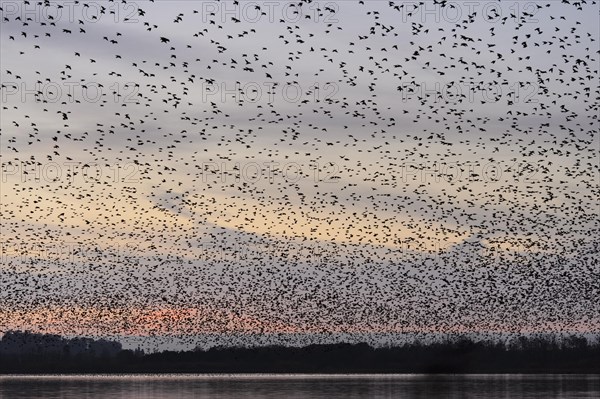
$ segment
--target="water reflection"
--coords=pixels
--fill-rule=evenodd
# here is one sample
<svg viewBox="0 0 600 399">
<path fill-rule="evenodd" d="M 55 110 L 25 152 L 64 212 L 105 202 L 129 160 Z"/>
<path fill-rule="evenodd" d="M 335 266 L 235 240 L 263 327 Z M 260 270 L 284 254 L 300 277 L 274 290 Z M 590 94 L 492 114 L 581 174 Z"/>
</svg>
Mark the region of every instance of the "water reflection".
<svg viewBox="0 0 600 399">
<path fill-rule="evenodd" d="M 450 399 L 467 398 L 473 399 L 518 398 L 524 399 L 537 398 L 600 398 L 600 375 L 479 375 L 461 376 L 445 375 L 435 376 L 413 375 L 345 375 L 189 375 L 126 375 L 119 376 L 0 376 L 0 398 L 15 399 L 21 398 L 70 399 L 104 398 L 119 399 L 186 399 L 190 398 L 251 399 L 311 399 L 400 398 L 415 399 L 446 398 Z"/>
</svg>

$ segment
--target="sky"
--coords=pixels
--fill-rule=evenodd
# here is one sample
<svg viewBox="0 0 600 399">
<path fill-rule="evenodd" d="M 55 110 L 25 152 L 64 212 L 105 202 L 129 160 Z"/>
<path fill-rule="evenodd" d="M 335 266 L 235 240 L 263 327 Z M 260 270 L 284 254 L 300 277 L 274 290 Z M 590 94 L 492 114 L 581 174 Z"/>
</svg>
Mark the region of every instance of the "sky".
<svg viewBox="0 0 600 399">
<path fill-rule="evenodd" d="M 598 243 L 599 148 L 598 115 L 599 7 L 597 1 L 407 2 L 403 1 L 271 2 L 166 1 L 28 2 L 3 0 L 0 44 L 2 181 L 0 195 L 1 229 L 0 329 L 21 329 L 75 335 L 116 336 L 183 336 L 245 334 L 548 332 L 596 332 L 600 330 Z"/>
</svg>

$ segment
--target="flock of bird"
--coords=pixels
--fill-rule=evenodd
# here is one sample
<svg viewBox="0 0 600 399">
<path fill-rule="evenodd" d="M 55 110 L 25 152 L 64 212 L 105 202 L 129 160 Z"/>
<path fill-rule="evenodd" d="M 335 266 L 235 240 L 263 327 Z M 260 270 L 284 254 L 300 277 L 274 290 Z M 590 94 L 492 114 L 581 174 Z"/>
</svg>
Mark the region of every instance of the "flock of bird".
<svg viewBox="0 0 600 399">
<path fill-rule="evenodd" d="M 276 334 L 446 332 L 598 331 L 600 327 L 598 243 L 599 147 L 598 2 L 587 0 L 470 3 L 445 1 L 272 2 L 144 1 L 54 3 L 30 0 L 1 3 L 2 262 L 0 277 L 0 327 L 69 334 L 100 335 L 187 336 L 192 343 L 200 333 L 265 333 Z"/>
</svg>

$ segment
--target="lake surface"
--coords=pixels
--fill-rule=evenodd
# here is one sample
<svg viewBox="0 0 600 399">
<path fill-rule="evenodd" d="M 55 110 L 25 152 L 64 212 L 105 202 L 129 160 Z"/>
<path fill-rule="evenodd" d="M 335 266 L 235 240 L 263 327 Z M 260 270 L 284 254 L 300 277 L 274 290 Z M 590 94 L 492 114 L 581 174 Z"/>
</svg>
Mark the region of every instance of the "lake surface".
<svg viewBox="0 0 600 399">
<path fill-rule="evenodd" d="M 83 375 L 79 376 L 0 376 L 0 399 L 28 398 L 63 399 L 107 398 L 114 399 L 185 399 L 192 398 L 245 399 L 308 399 L 405 398 L 409 399 L 452 398 L 487 399 L 504 398 L 535 399 L 566 398 L 600 398 L 600 375 L 438 375 L 434 376 L 418 375 L 121 375 L 117 376 L 101 375 Z"/>
</svg>

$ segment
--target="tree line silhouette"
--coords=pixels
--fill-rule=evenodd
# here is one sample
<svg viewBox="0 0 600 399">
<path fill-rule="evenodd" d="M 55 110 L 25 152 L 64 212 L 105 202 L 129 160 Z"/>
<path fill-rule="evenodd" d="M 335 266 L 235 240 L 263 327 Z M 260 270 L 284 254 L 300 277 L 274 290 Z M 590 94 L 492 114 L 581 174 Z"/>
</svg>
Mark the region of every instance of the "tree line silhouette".
<svg viewBox="0 0 600 399">
<path fill-rule="evenodd" d="M 89 338 L 66 338 L 58 335 L 16 331 L 6 332 L 0 342 L 0 373 L 260 373 L 600 373 L 600 339 L 589 340 L 582 336 L 572 335 L 563 337 L 549 336 L 521 336 L 507 343 L 498 341 L 480 341 L 458 336 L 437 342 L 413 342 L 398 346 L 384 347 L 373 347 L 365 343 L 312 344 L 302 347 L 276 346 L 244 347 L 215 347 L 205 350 L 198 347 L 190 351 L 166 351 L 154 353 L 145 353 L 140 350 L 123 349 L 121 343 L 102 339 L 96 340 Z"/>
</svg>

